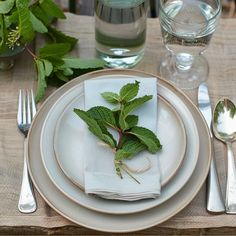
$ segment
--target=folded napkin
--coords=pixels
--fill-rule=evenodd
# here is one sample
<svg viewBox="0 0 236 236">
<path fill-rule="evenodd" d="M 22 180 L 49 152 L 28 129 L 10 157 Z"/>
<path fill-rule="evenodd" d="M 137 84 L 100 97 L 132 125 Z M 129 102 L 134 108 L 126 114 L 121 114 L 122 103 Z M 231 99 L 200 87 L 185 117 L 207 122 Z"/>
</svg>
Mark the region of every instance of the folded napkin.
<svg viewBox="0 0 236 236">
<path fill-rule="evenodd" d="M 84 146 L 86 153 L 84 168 L 84 176 L 85 192 L 89 194 L 95 194 L 108 199 L 113 199 L 131 201 L 147 198 L 154 198 L 160 195 L 160 175 L 158 155 L 156 154 L 150 154 L 149 152 L 145 151 L 135 156 L 132 160 L 126 161 L 129 167 L 134 168 L 141 168 L 146 165 L 150 165 L 152 167 L 143 173 L 133 174 L 140 184 L 134 181 L 129 175 L 122 171 L 123 179 L 117 176 L 114 164 L 114 152 L 109 148 L 103 145 L 99 145 L 100 140 L 88 131 L 86 132 L 85 139 L 86 143 L 89 144 Z M 103 99 L 101 95 L 102 92 L 112 92 L 119 93 L 120 88 L 127 83 L 132 83 L 136 80 L 140 82 L 138 97 L 146 95 L 153 95 L 153 98 L 132 113 L 139 116 L 139 121 L 138 125 L 145 127 L 156 133 L 157 121 L 157 86 L 155 78 L 143 78 L 127 79 L 123 77 L 115 79 L 99 79 L 84 81 L 85 111 L 94 106 L 105 106 L 113 109 L 114 105 L 110 104 Z"/>
</svg>

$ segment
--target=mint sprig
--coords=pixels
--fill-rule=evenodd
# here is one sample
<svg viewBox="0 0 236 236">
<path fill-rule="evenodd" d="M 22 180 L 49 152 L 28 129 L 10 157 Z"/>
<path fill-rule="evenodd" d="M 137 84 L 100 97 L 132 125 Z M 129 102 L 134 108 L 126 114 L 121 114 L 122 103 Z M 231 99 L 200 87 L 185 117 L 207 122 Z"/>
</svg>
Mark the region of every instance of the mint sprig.
<svg viewBox="0 0 236 236">
<path fill-rule="evenodd" d="M 122 170 L 124 171 L 139 183 L 125 167 L 124 160 L 133 158 L 137 154 L 145 150 L 153 154 L 160 150 L 162 147 L 158 138 L 152 131 L 146 128 L 138 126 L 138 116 L 131 114 L 129 114 L 153 98 L 150 94 L 145 96 L 136 98 L 139 90 L 139 82 L 135 80 L 135 83 L 129 83 L 125 85 L 120 89 L 119 94 L 111 92 L 105 92 L 100 95 L 109 103 L 114 104 L 117 109 L 111 110 L 106 107 L 102 106 L 93 107 L 86 111 L 74 108 L 74 112 L 88 125 L 89 130 L 98 138 L 104 142 L 115 151 L 114 159 L 114 163 L 117 175 L 121 178 L 123 178 L 122 174 Z M 114 129 L 118 134 L 118 139 L 117 142 L 108 130 L 107 127 Z"/>
</svg>

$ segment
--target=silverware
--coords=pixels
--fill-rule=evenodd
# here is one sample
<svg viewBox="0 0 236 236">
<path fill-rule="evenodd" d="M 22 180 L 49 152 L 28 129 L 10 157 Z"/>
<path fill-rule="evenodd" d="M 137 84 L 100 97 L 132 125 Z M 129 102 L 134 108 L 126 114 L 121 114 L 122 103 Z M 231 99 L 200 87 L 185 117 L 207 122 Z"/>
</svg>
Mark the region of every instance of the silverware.
<svg viewBox="0 0 236 236">
<path fill-rule="evenodd" d="M 217 171 L 216 167 L 216 163 L 214 155 L 214 151 L 212 151 L 212 160 L 210 166 L 210 168 L 207 180 L 207 210 L 210 212 L 214 213 L 218 213 L 225 212 L 225 208 L 220 187 Z M 212 145 L 213 145 L 213 137 L 211 129 L 212 115 L 212 113 L 210 101 L 207 84 L 206 83 L 202 83 L 199 87 L 198 92 L 198 105 L 201 112 L 204 117 L 209 128 Z"/>
<path fill-rule="evenodd" d="M 231 214 L 236 214 L 236 171 L 233 152 L 232 149 L 232 142 L 236 140 L 236 108 L 234 104 L 228 98 L 224 98 L 219 100 L 214 110 L 214 115 L 213 130 L 216 137 L 227 145 L 227 174 L 226 197 L 225 202 L 226 208 L 226 213 Z"/>
<path fill-rule="evenodd" d="M 22 182 L 18 206 L 19 211 L 23 213 L 31 213 L 35 211 L 37 207 L 36 202 L 32 188 L 32 184 L 28 174 L 28 170 L 26 161 L 27 149 L 27 135 L 33 118 L 36 113 L 36 107 L 34 99 L 33 91 L 32 90 L 28 91 L 20 90 L 19 93 L 18 111 L 17 118 L 17 122 L 19 130 L 23 133 L 25 137 L 24 144 L 24 158 L 23 171 Z"/>
</svg>

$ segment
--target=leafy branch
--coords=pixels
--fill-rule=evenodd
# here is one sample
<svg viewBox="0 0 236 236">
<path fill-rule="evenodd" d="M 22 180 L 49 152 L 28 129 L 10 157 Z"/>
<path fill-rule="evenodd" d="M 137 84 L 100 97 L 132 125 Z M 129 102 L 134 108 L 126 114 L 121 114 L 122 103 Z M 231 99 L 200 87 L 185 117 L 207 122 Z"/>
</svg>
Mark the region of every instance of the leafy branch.
<svg viewBox="0 0 236 236">
<path fill-rule="evenodd" d="M 116 109 L 112 110 L 103 106 L 98 106 L 90 108 L 87 112 L 80 109 L 74 109 L 74 112 L 88 125 L 88 129 L 99 139 L 103 141 L 108 146 L 115 151 L 114 163 L 117 175 L 121 178 L 123 178 L 122 174 L 122 170 L 124 171 L 138 182 L 131 174 L 124 164 L 124 160 L 133 158 L 137 154 L 145 150 L 153 154 L 162 148 L 159 140 L 155 134 L 150 130 L 146 128 L 138 126 L 138 116 L 130 114 L 132 112 L 151 99 L 152 99 L 152 95 L 145 95 L 145 96 L 136 98 L 139 90 L 139 82 L 135 81 L 135 83 L 129 83 L 121 88 L 118 94 L 111 92 L 105 92 L 100 95 L 109 103 L 116 105 Z M 108 131 L 108 127 L 114 129 L 118 134 L 118 140 L 115 140 L 111 133 Z"/>
<path fill-rule="evenodd" d="M 6 0 L 4 1 L 0 1 L 0 54 L 5 53 L 19 47 L 25 48 L 33 58 L 37 69 L 37 83 L 36 102 L 40 101 L 43 97 L 48 84 L 61 85 L 81 74 L 104 67 L 104 62 L 98 59 L 84 59 L 69 57 L 67 55 L 74 47 L 78 41 L 76 38 L 66 35 L 52 26 L 53 22 L 58 19 L 66 19 L 66 17 L 61 9 L 51 0 Z M 42 34 L 46 40 L 46 44 L 41 48 L 37 54 L 31 51 L 28 46 L 35 38 L 37 34 Z"/>
</svg>

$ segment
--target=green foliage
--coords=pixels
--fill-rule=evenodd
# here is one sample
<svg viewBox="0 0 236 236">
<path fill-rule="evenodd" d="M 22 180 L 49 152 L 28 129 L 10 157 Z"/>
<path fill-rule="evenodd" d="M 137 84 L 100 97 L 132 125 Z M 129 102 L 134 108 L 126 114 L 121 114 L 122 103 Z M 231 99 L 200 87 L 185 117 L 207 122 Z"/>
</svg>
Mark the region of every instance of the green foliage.
<svg viewBox="0 0 236 236">
<path fill-rule="evenodd" d="M 119 94 L 111 92 L 105 92 L 100 95 L 109 103 L 119 105 L 119 108 L 115 110 L 111 110 L 103 106 L 98 106 L 90 108 L 88 111 L 83 111 L 78 109 L 74 109 L 75 113 L 83 120 L 86 122 L 90 131 L 97 137 L 115 150 L 114 164 L 115 166 L 117 175 L 122 179 L 122 170 L 126 171 L 136 182 L 138 182 L 123 165 L 123 160 L 133 158 L 137 154 L 145 150 L 146 150 L 153 154 L 162 148 L 159 140 L 155 134 L 150 130 L 146 128 L 137 126 L 139 117 L 130 113 L 152 98 L 149 94 L 142 97 L 136 98 L 139 90 L 139 82 L 135 81 L 136 82 L 127 84 L 121 88 Z M 117 141 L 115 141 L 112 135 L 107 130 L 106 126 L 112 128 L 117 131 L 119 137 Z"/>
<path fill-rule="evenodd" d="M 62 32 L 51 26 L 51 24 L 54 20 L 66 18 L 62 10 L 55 4 L 53 0 L 0 0 L 0 53 L 3 54 L 16 47 L 25 47 L 33 57 L 37 71 L 37 84 L 36 101 L 39 102 L 43 97 L 48 84 L 58 85 L 59 86 L 65 83 L 79 75 L 95 70 L 100 69 L 104 67 L 104 62 L 98 59 L 82 59 L 74 57 L 68 57 L 67 54 L 74 48 L 78 41 L 76 38 L 66 35 Z M 36 37 L 36 33 L 46 36 L 47 43 L 40 48 L 38 54 L 33 54 L 28 46 Z"/>
<path fill-rule="evenodd" d="M 3 1 L 0 1 L 0 14 L 8 14 L 12 9 L 14 5 L 15 1 L 16 0 L 7 0 Z"/>
</svg>

